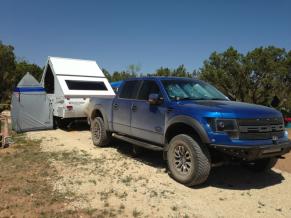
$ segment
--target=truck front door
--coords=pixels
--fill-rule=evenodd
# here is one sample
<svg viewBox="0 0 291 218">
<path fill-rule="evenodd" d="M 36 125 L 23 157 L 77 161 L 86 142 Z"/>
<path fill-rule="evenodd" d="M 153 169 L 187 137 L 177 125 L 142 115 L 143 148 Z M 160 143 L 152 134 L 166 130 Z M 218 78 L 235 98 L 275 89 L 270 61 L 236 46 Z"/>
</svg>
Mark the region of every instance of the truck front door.
<svg viewBox="0 0 291 218">
<path fill-rule="evenodd" d="M 166 109 L 163 104 L 159 105 L 150 105 L 148 102 L 148 98 L 150 94 L 159 94 L 162 98 L 162 94 L 157 83 L 153 80 L 144 80 L 139 92 L 137 98 L 132 100 L 131 111 L 132 116 L 131 121 L 131 126 L 132 136 L 156 143 L 163 143 L 163 137 L 165 118 L 165 113 Z"/>
</svg>

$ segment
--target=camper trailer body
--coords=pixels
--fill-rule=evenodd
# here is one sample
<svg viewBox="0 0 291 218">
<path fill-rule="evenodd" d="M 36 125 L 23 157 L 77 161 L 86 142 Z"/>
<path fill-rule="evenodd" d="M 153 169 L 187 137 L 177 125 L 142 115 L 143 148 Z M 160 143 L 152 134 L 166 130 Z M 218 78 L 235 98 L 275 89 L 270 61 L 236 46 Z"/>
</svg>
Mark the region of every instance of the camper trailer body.
<svg viewBox="0 0 291 218">
<path fill-rule="evenodd" d="M 86 118 L 84 111 L 89 101 L 89 98 L 93 96 L 114 96 L 115 94 L 108 81 L 98 66 L 95 61 L 53 57 L 49 57 L 41 80 L 41 84 L 44 88 L 51 102 L 53 109 L 53 115 L 55 119 L 73 119 Z"/>
<path fill-rule="evenodd" d="M 106 96 L 110 97 L 115 96 L 114 92 L 108 81 L 98 66 L 95 61 L 53 57 L 49 57 L 45 67 L 43 75 L 40 84 L 29 72 L 23 77 L 14 90 L 12 97 L 11 112 L 12 110 L 12 129 L 18 132 L 23 132 L 37 130 L 51 129 L 54 127 L 66 127 L 68 123 L 74 119 L 86 119 L 85 111 L 90 97 Z"/>
</svg>

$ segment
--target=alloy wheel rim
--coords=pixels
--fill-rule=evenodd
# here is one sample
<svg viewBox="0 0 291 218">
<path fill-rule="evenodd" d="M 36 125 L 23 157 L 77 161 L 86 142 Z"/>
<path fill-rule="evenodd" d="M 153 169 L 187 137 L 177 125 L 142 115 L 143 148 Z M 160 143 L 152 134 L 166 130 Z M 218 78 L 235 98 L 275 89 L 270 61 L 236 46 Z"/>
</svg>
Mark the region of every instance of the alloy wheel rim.
<svg viewBox="0 0 291 218">
<path fill-rule="evenodd" d="M 101 133 L 99 124 L 97 123 L 96 123 L 93 128 L 93 131 L 95 139 L 100 140 Z"/>
<path fill-rule="evenodd" d="M 175 167 L 177 171 L 183 174 L 189 174 L 192 166 L 191 156 L 189 150 L 183 145 L 179 145 L 175 148 L 174 153 L 175 153 L 174 157 Z"/>
</svg>

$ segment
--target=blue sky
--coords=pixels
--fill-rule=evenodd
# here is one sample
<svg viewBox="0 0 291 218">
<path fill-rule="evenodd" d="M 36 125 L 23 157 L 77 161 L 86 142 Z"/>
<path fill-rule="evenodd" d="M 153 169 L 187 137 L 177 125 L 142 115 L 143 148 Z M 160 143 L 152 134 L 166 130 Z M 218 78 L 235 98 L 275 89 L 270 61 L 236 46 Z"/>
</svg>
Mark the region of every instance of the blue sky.
<svg viewBox="0 0 291 218">
<path fill-rule="evenodd" d="M 214 51 L 222 51 L 231 46 L 244 53 L 256 47 L 272 45 L 291 50 L 291 1 L 283 0 L 262 0 L 258 1 L 244 0 L 191 1 L 183 0 L 177 1 L 168 0 L 162 1 L 156 0 L 132 1 L 122 0 L 87 1 L 51 0 L 47 1 L 41 0 L 29 1 L 2 0 L 0 4 L 0 40 L 5 44 L 11 44 L 15 46 L 16 55 L 29 61 L 43 66 L 48 56 L 56 56 L 96 60 L 100 66 L 107 69 L 111 72 L 115 70 L 125 70 L 129 64 L 137 64 L 141 66 L 141 72 L 149 74 L 161 66 L 174 68 L 181 64 L 185 65 L 189 71 L 201 67 L 205 59 Z"/>
</svg>

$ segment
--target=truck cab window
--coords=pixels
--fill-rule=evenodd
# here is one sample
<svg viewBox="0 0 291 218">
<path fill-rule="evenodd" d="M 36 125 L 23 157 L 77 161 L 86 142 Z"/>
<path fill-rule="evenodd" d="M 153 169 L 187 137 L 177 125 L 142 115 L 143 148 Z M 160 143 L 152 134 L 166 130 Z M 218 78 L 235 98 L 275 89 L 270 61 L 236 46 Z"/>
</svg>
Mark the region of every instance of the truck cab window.
<svg viewBox="0 0 291 218">
<path fill-rule="evenodd" d="M 138 99 L 141 100 L 148 100 L 149 95 L 155 93 L 153 94 L 158 94 L 162 95 L 161 94 L 160 90 L 156 82 L 154 81 L 153 81 L 148 80 L 144 81 L 142 86 L 138 95 Z"/>
<path fill-rule="evenodd" d="M 138 89 L 140 84 L 140 81 L 127 81 L 123 86 L 120 93 L 119 98 L 131 99 L 135 99 L 137 94 Z"/>
<path fill-rule="evenodd" d="M 45 73 L 44 83 L 44 87 L 48 95 L 49 94 L 53 94 L 54 92 L 54 78 L 50 65 L 48 65 Z"/>
</svg>

